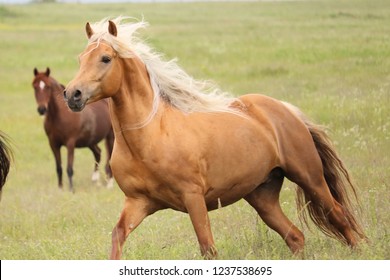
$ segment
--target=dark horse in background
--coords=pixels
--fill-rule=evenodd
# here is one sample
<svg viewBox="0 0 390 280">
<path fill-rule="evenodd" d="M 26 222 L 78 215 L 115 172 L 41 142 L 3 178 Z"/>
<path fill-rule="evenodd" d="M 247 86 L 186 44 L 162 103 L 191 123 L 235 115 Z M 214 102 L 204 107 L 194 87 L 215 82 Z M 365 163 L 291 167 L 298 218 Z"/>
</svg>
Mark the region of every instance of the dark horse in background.
<svg viewBox="0 0 390 280">
<path fill-rule="evenodd" d="M 12 155 L 12 153 L 10 147 L 7 142 L 7 139 L 4 134 L 0 132 L 0 200 L 1 198 L 1 194 L 2 188 L 5 183 L 9 172 Z"/>
<path fill-rule="evenodd" d="M 99 177 L 98 167 L 101 159 L 101 149 L 97 146 L 101 140 L 105 139 L 107 154 L 107 160 L 105 168 L 108 180 L 107 187 L 111 187 L 113 183 L 112 173 L 109 164 L 113 147 L 114 139 L 114 135 L 109 114 L 107 101 L 103 100 L 92 104 L 81 113 L 74 113 L 69 110 L 63 99 L 63 94 L 64 86 L 57 82 L 54 78 L 50 76 L 50 68 L 47 68 L 45 72 L 39 72 L 35 67 L 34 72 L 34 78 L 32 84 L 35 92 L 35 96 L 38 106 L 38 113 L 45 116 L 44 123 L 44 128 L 49 140 L 49 143 L 54 155 L 56 163 L 56 169 L 58 177 L 58 185 L 62 189 L 62 174 L 61 155 L 60 150 L 61 146 L 66 146 L 68 152 L 67 163 L 67 173 L 69 180 L 69 188 L 74 192 L 72 179 L 73 173 L 74 148 L 88 147 L 93 153 L 95 160 L 94 172 L 92 176 L 92 181 L 97 181 Z"/>
</svg>

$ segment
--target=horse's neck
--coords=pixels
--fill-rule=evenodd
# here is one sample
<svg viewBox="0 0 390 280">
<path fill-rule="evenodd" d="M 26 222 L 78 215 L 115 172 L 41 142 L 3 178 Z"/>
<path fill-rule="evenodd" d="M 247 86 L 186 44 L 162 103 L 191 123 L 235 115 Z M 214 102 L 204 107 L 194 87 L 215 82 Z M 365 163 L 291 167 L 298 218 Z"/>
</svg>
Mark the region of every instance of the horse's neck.
<svg viewBox="0 0 390 280">
<path fill-rule="evenodd" d="M 66 105 L 61 94 L 63 90 L 62 86 L 56 81 L 53 78 L 51 82 L 52 84 L 52 91 L 50 95 L 50 97 L 48 109 L 48 114 L 49 114 L 51 118 L 56 118 L 60 116 L 61 112 L 63 112 L 65 107 L 66 110 Z"/>
<path fill-rule="evenodd" d="M 149 76 L 145 66 L 138 58 L 122 59 L 124 73 L 122 85 L 118 93 L 112 97 L 111 107 L 113 120 L 114 129 L 116 133 L 125 131 L 129 132 L 133 132 L 138 134 L 140 129 L 148 128 L 149 124 L 155 121 L 155 114 L 149 123 L 149 118 L 152 117 L 154 94 L 151 86 Z"/>
</svg>

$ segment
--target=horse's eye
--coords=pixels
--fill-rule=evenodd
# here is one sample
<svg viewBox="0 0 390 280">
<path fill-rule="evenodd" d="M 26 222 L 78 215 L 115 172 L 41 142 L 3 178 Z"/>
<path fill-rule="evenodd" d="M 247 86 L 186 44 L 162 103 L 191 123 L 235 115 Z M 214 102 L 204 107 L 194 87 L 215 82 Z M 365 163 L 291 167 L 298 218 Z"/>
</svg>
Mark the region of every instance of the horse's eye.
<svg viewBox="0 0 390 280">
<path fill-rule="evenodd" d="M 111 59 L 111 57 L 107 56 L 103 56 L 101 60 L 102 62 L 107 64 L 110 63 Z"/>
</svg>

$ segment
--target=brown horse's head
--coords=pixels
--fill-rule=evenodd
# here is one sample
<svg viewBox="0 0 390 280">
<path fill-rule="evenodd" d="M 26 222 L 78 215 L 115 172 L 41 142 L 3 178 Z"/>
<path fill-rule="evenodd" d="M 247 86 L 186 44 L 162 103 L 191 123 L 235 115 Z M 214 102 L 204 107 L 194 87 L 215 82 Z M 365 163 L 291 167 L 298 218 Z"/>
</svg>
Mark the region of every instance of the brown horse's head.
<svg viewBox="0 0 390 280">
<path fill-rule="evenodd" d="M 64 97 L 67 102 L 70 109 L 74 111 L 81 111 L 87 103 L 90 103 L 104 98 L 113 96 L 120 88 L 122 77 L 122 72 L 121 61 L 118 54 L 105 39 L 99 39 L 95 41 L 93 39 L 82 54 L 79 57 L 80 68 L 78 73 L 74 79 L 69 83 L 64 92 Z M 117 33 L 116 24 L 109 20 L 108 31 L 108 36 L 116 37 Z M 86 28 L 86 32 L 89 39 L 95 34 L 88 22 Z"/>
<path fill-rule="evenodd" d="M 37 110 L 40 115 L 44 115 L 47 111 L 48 105 L 50 99 L 51 89 L 52 86 L 49 78 L 50 74 L 50 68 L 47 67 L 45 72 L 39 72 L 36 67 L 35 69 L 34 67 L 34 78 L 32 84 L 35 94 L 35 98 L 38 106 Z"/>
</svg>

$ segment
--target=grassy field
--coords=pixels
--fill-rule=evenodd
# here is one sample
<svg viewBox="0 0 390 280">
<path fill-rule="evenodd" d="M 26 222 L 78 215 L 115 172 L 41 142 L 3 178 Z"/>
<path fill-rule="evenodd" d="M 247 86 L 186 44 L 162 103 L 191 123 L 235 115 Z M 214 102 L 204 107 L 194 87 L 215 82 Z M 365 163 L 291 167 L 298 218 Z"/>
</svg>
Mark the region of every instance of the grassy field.
<svg viewBox="0 0 390 280">
<path fill-rule="evenodd" d="M 90 182 L 93 165 L 93 155 L 87 150 L 77 150 L 75 166 L 75 194 L 57 189 L 54 162 L 43 128 L 43 119 L 38 116 L 32 88 L 33 68 L 44 69 L 51 66 L 53 77 L 65 84 L 71 79 L 78 69 L 77 56 L 86 46 L 84 26 L 87 21 L 97 21 L 108 16 L 127 15 L 139 18 L 143 16 L 151 25 L 142 35 L 150 44 L 170 58 L 178 57 L 181 65 L 197 78 L 212 79 L 224 89 L 238 95 L 250 92 L 259 92 L 296 104 L 315 121 L 327 126 L 340 154 L 356 182 L 361 203 L 360 219 L 370 240 L 369 244 L 362 244 L 358 250 L 352 250 L 325 236 L 313 225 L 309 229 L 300 225 L 295 205 L 295 186 L 287 181 L 282 191 L 281 202 L 286 213 L 303 231 L 306 237 L 305 258 L 313 259 L 390 259 L 389 233 L 390 221 L 390 48 L 390 7 L 385 0 L 325 0 L 318 1 L 136 4 L 43 4 L 8 6 L 0 6 L 0 129 L 12 138 L 15 160 L 0 203 L 0 259 L 107 259 L 111 244 L 111 231 L 117 220 L 122 207 L 123 196 L 118 187 L 109 190 Z M 263 224 L 249 205 L 240 203 L 210 213 L 212 228 L 221 259 L 294 259 L 281 238 Z M 195 235 L 188 216 L 167 209 L 147 218 L 127 241 L 123 257 L 129 259 L 201 259 Z"/>
</svg>

